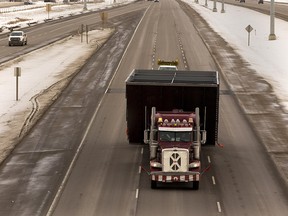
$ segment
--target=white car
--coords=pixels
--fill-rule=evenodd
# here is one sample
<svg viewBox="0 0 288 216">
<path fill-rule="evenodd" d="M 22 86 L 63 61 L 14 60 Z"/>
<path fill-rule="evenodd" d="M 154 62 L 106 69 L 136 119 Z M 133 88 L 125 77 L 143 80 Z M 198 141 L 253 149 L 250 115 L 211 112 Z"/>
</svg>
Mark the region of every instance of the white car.
<svg viewBox="0 0 288 216">
<path fill-rule="evenodd" d="M 12 31 L 9 35 L 8 44 L 9 46 L 16 45 L 27 45 L 27 34 L 22 31 Z"/>
</svg>

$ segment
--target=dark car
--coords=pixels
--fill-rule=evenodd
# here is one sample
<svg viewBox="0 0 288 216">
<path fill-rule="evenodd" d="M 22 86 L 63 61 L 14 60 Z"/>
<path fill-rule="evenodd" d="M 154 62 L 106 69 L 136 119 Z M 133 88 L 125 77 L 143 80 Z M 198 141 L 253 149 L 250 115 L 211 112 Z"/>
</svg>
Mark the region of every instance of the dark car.
<svg viewBox="0 0 288 216">
<path fill-rule="evenodd" d="M 33 3 L 34 2 L 27 0 L 29 1 L 24 1 L 24 5 L 32 5 Z"/>
</svg>

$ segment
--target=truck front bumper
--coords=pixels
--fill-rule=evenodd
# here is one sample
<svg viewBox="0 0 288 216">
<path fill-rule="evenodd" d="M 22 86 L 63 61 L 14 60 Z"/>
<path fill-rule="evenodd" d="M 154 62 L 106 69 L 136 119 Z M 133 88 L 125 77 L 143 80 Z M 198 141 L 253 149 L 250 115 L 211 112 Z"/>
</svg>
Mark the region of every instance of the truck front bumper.
<svg viewBox="0 0 288 216">
<path fill-rule="evenodd" d="M 152 181 L 165 182 L 190 182 L 199 181 L 200 179 L 200 173 L 198 172 L 183 172 L 179 173 L 171 172 L 151 172 L 150 175 L 151 175 L 151 179 Z"/>
</svg>

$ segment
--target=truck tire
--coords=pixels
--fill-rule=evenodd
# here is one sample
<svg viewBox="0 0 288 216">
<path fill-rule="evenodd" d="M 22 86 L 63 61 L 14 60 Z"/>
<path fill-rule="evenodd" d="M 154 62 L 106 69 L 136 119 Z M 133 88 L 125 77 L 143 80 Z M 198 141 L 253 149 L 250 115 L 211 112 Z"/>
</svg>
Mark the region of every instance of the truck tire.
<svg viewBox="0 0 288 216">
<path fill-rule="evenodd" d="M 157 181 L 151 180 L 151 189 L 157 189 Z"/>
<path fill-rule="evenodd" d="M 198 190 L 199 188 L 199 181 L 194 181 L 192 185 L 193 185 L 192 188 L 194 190 Z"/>
</svg>

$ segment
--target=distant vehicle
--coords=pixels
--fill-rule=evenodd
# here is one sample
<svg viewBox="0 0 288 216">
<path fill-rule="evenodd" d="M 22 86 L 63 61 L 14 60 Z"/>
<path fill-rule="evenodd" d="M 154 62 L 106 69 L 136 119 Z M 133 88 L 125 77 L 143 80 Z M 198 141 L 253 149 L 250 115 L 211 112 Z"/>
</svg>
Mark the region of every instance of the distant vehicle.
<svg viewBox="0 0 288 216">
<path fill-rule="evenodd" d="M 177 66 L 178 64 L 178 60 L 172 61 L 167 61 L 159 59 L 158 62 L 158 66 L 159 64 L 158 70 L 178 70 Z"/>
<path fill-rule="evenodd" d="M 8 44 L 9 46 L 16 45 L 27 45 L 27 34 L 22 31 L 12 31 L 9 35 L 8 42 L 9 40 Z"/>
<path fill-rule="evenodd" d="M 258 3 L 259 4 L 264 4 L 264 1 L 263 0 L 259 0 Z"/>
<path fill-rule="evenodd" d="M 245 3 L 245 0 L 240 0 L 240 3 L 243 3 L 241 2 Z"/>
<path fill-rule="evenodd" d="M 33 3 L 34 2 L 27 0 L 29 1 L 24 1 L 24 5 L 32 5 Z"/>
<path fill-rule="evenodd" d="M 154 2 L 159 2 L 159 0 L 154 0 Z"/>
</svg>

